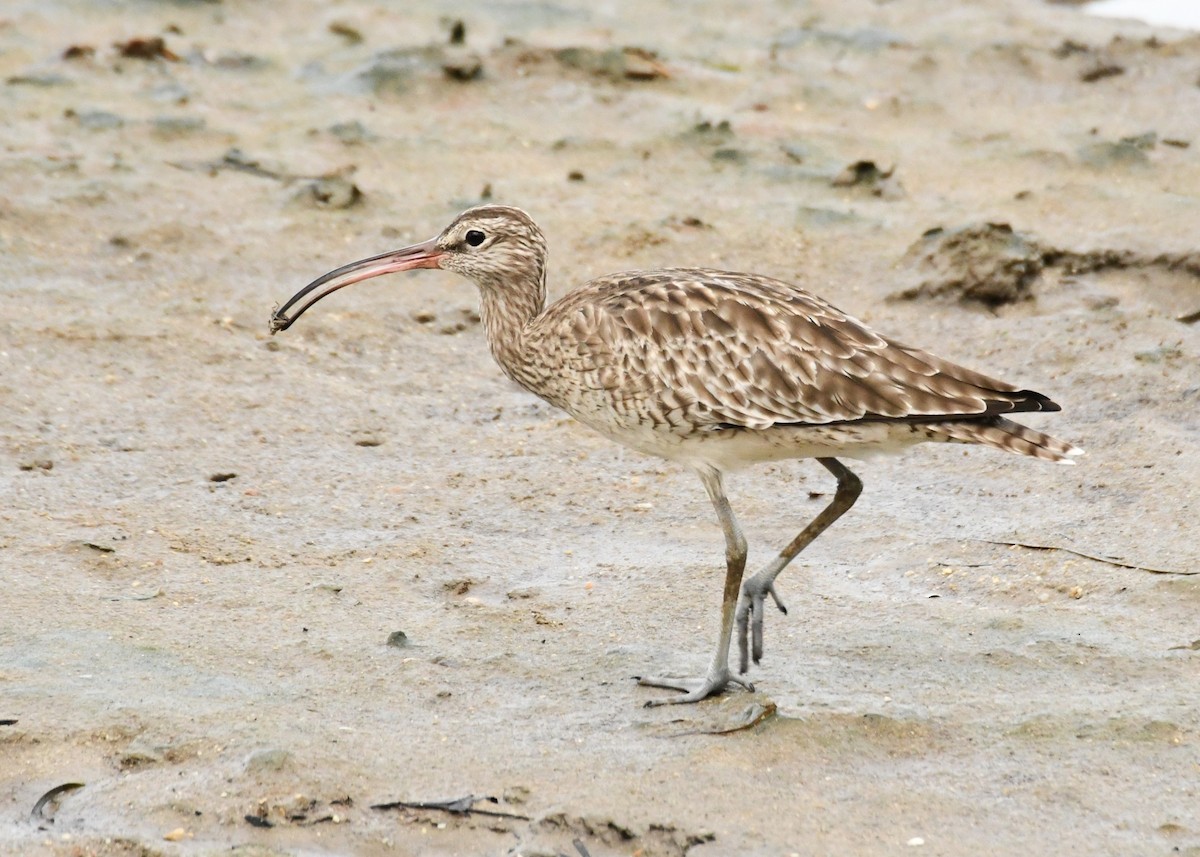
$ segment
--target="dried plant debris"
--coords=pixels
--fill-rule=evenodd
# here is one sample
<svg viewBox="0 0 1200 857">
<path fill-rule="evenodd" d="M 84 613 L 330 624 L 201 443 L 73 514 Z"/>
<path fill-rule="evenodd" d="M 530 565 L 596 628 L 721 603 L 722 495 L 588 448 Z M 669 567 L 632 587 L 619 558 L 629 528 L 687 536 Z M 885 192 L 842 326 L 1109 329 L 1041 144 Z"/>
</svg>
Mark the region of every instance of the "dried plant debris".
<svg viewBox="0 0 1200 857">
<path fill-rule="evenodd" d="M 342 797 L 328 802 L 328 806 L 320 800 L 309 798 L 302 794 L 296 794 L 286 799 L 259 799 L 252 812 L 246 813 L 243 817 L 246 822 L 252 826 L 263 829 L 279 826 L 297 826 L 304 827 L 330 823 L 339 824 L 347 821 L 346 810 L 354 805 L 350 797 Z"/>
<path fill-rule="evenodd" d="M 1125 74 L 1125 67 L 1114 63 L 1099 63 L 1084 70 L 1080 75 L 1080 80 L 1085 83 L 1092 83 L 1107 78 L 1119 76 Z"/>
<path fill-rule="evenodd" d="M 50 789 L 41 796 L 35 803 L 29 816 L 34 819 L 50 819 L 53 814 L 53 807 L 48 814 L 46 808 L 69 792 L 82 788 L 85 784 L 81 782 L 67 782 Z"/>
<path fill-rule="evenodd" d="M 235 147 L 228 150 L 219 158 L 207 161 L 167 162 L 172 166 L 185 170 L 206 172 L 212 176 L 223 170 L 229 170 L 243 172 L 259 177 L 277 180 L 288 181 L 304 177 L 265 167 L 258 161 Z"/>
<path fill-rule="evenodd" d="M 660 62 L 656 53 L 639 47 L 617 47 L 601 50 L 584 47 L 566 47 L 553 52 L 556 60 L 564 66 L 614 80 L 631 80 L 646 81 L 669 77 L 666 67 Z"/>
<path fill-rule="evenodd" d="M 733 712 L 719 711 L 714 716 L 693 721 L 689 729 L 670 733 L 665 737 L 680 737 L 696 735 L 724 735 L 752 729 L 773 719 L 777 714 L 777 704 L 768 699 L 761 701 L 754 701 Z"/>
<path fill-rule="evenodd" d="M 547 834 L 572 836 L 572 842 L 585 840 L 619 850 L 623 853 L 685 856 L 692 848 L 715 841 L 716 837 L 712 831 L 702 829 L 693 831 L 682 830 L 672 824 L 651 823 L 642 831 L 605 816 L 577 816 L 555 811 L 540 818 L 532 826 L 536 831 Z M 560 849 L 549 853 L 562 853 Z"/>
<path fill-rule="evenodd" d="M 1070 547 L 1054 545 L 1047 545 L 1023 541 L 1009 541 L 986 539 L 974 539 L 979 542 L 1013 548 L 1020 548 L 1037 551 L 1058 551 L 1071 554 L 1078 557 L 1121 568 L 1146 572 L 1161 575 L 1189 576 L 1200 575 L 1200 571 L 1188 571 L 1173 569 L 1167 569 L 1138 564 L 1123 559 L 1080 550 Z"/>
<path fill-rule="evenodd" d="M 419 81 L 441 78 L 461 82 L 474 81 L 484 76 L 483 60 L 478 54 L 460 45 L 433 44 L 424 46 L 386 50 L 379 53 L 351 73 L 352 88 L 376 94 L 404 94 Z"/>
<path fill-rule="evenodd" d="M 382 51 L 350 74 L 355 88 L 378 94 L 398 94 L 406 92 L 417 82 L 438 77 L 458 82 L 471 82 L 485 75 L 485 59 L 465 46 L 466 29 L 459 21 L 450 24 L 449 42 Z M 596 48 L 583 46 L 551 47 L 531 46 L 510 37 L 486 58 L 506 72 L 528 73 L 532 70 L 571 70 L 617 82 L 631 81 L 643 82 L 670 78 L 670 71 L 655 52 L 635 46 Z"/>
<path fill-rule="evenodd" d="M 617 46 L 605 48 L 578 46 L 547 48 L 530 46 L 516 39 L 508 38 L 495 55 L 498 60 L 525 70 L 553 63 L 559 67 L 618 82 L 627 81 L 646 82 L 671 78 L 670 71 L 656 52 L 636 46 Z"/>
<path fill-rule="evenodd" d="M 9 85 L 20 85 L 45 88 L 70 85 L 74 82 L 65 75 L 52 71 L 34 71 L 13 75 L 5 78 L 5 83 Z"/>
<path fill-rule="evenodd" d="M 395 801 L 370 805 L 373 810 L 412 809 L 441 811 L 457 815 L 466 815 L 470 814 L 524 820 L 530 820 L 528 816 L 495 810 L 476 809 L 475 805 L 481 803 L 500 804 L 499 798 L 489 796 L 478 796 L 470 794 L 460 798 L 430 801 Z"/>
<path fill-rule="evenodd" d="M 1198 35 L 1168 42 L 1153 36 L 1146 38 L 1128 38 L 1117 34 L 1107 44 L 1093 45 L 1067 38 L 1049 53 L 1054 59 L 1068 62 L 1073 68 L 1080 82 L 1090 84 L 1124 75 L 1131 69 L 1145 67 L 1148 63 L 1179 58 L 1185 60 L 1194 55 L 1200 40 Z"/>
<path fill-rule="evenodd" d="M 1056 268 L 1066 275 L 1077 275 L 1112 269 L 1151 268 L 1183 272 L 1200 279 L 1200 254 L 1161 254 L 1153 256 L 1123 250 L 1099 250 L 1083 252 L 1046 247 L 1030 234 L 1016 231 L 1008 223 L 983 223 L 948 229 L 938 227 L 928 230 L 906 252 L 898 264 L 914 283 L 890 295 L 890 300 L 951 299 L 966 303 L 977 303 L 992 308 L 1033 299 L 1039 279 L 1047 269 Z M 1191 315 L 1183 315 L 1179 320 L 1190 324 Z"/>
<path fill-rule="evenodd" d="M 205 161 L 167 162 L 172 166 L 182 170 L 205 172 L 212 176 L 227 170 L 247 173 L 257 177 L 280 181 L 286 183 L 303 182 L 292 196 L 294 201 L 317 208 L 342 209 L 357 205 L 364 199 L 364 193 L 349 178 L 357 169 L 353 166 L 343 167 L 319 176 L 308 176 L 290 173 L 280 168 L 266 167 L 258 160 L 248 156 L 239 149 L 231 148 L 221 158 Z"/>
</svg>

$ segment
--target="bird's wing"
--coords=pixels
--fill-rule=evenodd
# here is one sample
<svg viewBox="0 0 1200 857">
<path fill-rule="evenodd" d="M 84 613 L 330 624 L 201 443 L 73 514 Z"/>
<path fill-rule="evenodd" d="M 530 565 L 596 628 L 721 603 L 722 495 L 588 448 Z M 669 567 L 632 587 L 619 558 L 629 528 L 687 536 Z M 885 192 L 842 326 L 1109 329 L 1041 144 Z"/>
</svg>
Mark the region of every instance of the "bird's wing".
<svg viewBox="0 0 1200 857">
<path fill-rule="evenodd" d="M 696 426 L 761 428 L 784 424 L 818 425 L 863 420 L 915 420 L 1058 409 L 1047 397 L 978 374 L 915 348 L 889 340 L 819 298 L 795 286 L 765 277 L 699 269 L 669 269 L 616 275 L 591 282 L 553 306 L 557 340 L 572 350 L 573 360 L 593 384 L 623 398 L 623 408 L 683 417 Z"/>
</svg>

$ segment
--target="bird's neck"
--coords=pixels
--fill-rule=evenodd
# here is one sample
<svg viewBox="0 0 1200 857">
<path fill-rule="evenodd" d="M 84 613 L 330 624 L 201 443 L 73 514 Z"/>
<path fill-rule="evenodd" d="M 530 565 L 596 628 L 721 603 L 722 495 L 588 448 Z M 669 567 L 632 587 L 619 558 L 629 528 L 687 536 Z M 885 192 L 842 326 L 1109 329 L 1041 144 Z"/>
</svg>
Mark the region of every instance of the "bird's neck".
<svg viewBox="0 0 1200 857">
<path fill-rule="evenodd" d="M 501 281 L 479 283 L 481 295 L 481 317 L 489 347 L 497 362 L 509 377 L 528 387 L 523 371 L 527 366 L 524 349 L 528 327 L 544 310 L 546 301 L 545 270 L 540 267 L 517 276 L 510 276 Z"/>
</svg>

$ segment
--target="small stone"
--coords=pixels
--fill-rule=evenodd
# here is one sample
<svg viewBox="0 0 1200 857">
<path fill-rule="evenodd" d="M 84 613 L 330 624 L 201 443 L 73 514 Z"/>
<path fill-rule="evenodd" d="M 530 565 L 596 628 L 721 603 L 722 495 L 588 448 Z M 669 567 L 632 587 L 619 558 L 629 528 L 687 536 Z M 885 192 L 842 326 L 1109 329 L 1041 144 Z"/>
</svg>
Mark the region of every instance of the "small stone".
<svg viewBox="0 0 1200 857">
<path fill-rule="evenodd" d="M 1178 359 L 1183 357 L 1184 353 L 1179 344 L 1171 344 L 1169 345 L 1161 345 L 1156 348 L 1134 353 L 1134 359 L 1139 362 L 1155 364 Z"/>
<path fill-rule="evenodd" d="M 179 61 L 180 57 L 170 50 L 161 36 L 142 38 L 133 38 L 115 45 L 122 57 L 146 60 L 165 59 L 169 61 Z"/>
<path fill-rule="evenodd" d="M 273 748 L 254 752 L 247 758 L 244 767 L 245 771 L 249 773 L 276 772 L 281 771 L 290 766 L 294 756 L 289 752 L 283 749 Z"/>
<path fill-rule="evenodd" d="M 153 101 L 169 104 L 180 105 L 187 104 L 191 97 L 191 92 L 187 87 L 176 81 L 168 81 L 153 87 L 148 94 Z"/>
<path fill-rule="evenodd" d="M 1155 148 L 1158 142 L 1158 136 L 1156 132 L 1152 131 L 1138 135 L 1134 135 L 1121 138 L 1119 142 L 1122 144 L 1127 144 L 1142 150 L 1150 150 Z"/>
<path fill-rule="evenodd" d="M 1121 66 L 1110 63 L 1100 63 L 1089 68 L 1080 74 L 1080 81 L 1087 83 L 1092 83 L 1106 78 L 1123 75 L 1126 70 Z"/>
<path fill-rule="evenodd" d="M 156 117 L 153 121 L 153 129 L 156 135 L 161 138 L 177 138 L 204 129 L 206 123 L 204 117 L 185 117 Z"/>
<path fill-rule="evenodd" d="M 738 163 L 742 163 L 746 162 L 747 158 L 746 154 L 740 149 L 726 147 L 728 148 L 720 148 L 714 151 L 712 156 L 714 160 Z"/>
<path fill-rule="evenodd" d="M 363 35 L 356 27 L 344 21 L 337 20 L 332 22 L 328 26 L 329 32 L 345 39 L 348 44 L 360 44 L 363 40 Z"/>
<path fill-rule="evenodd" d="M 1095 169 L 1102 169 L 1110 167 L 1136 167 L 1148 165 L 1149 159 L 1142 146 L 1131 142 L 1122 141 L 1118 142 L 1103 142 L 1086 145 L 1078 150 L 1079 160 L 1086 165 Z"/>
<path fill-rule="evenodd" d="M 294 195 L 295 200 L 317 208 L 344 209 L 359 204 L 363 196 L 361 190 L 353 183 L 341 176 L 330 176 L 307 182 Z"/>
<path fill-rule="evenodd" d="M 502 800 L 506 803 L 512 805 L 521 805 L 526 803 L 529 799 L 531 795 L 531 790 L 527 786 L 521 785 L 514 785 L 505 789 L 502 793 Z"/>
<path fill-rule="evenodd" d="M 461 82 L 467 82 L 482 77 L 483 72 L 482 61 L 478 54 L 473 52 L 459 49 L 449 49 L 441 65 L 444 74 L 449 78 Z"/>
<path fill-rule="evenodd" d="M 177 842 L 187 838 L 188 834 L 184 828 L 177 828 L 164 834 L 162 839 L 172 842 Z"/>
<path fill-rule="evenodd" d="M 398 49 L 381 52 L 350 74 L 356 88 L 377 95 L 396 95 L 405 94 L 414 80 L 426 73 L 436 62 L 438 66 L 444 58 L 443 50 L 439 47 L 435 49 L 427 48 L 416 48 Z"/>
<path fill-rule="evenodd" d="M 80 126 L 89 130 L 108 130 L 120 128 L 124 125 L 124 120 L 119 116 L 110 112 L 98 110 L 88 110 L 79 112 L 68 110 L 65 115 L 75 120 Z"/>
<path fill-rule="evenodd" d="M 209 64 L 215 68 L 234 71 L 257 71 L 270 67 L 271 63 L 264 58 L 251 54 L 237 51 L 217 54 L 205 53 L 204 58 Z"/>
<path fill-rule="evenodd" d="M 387 637 L 386 645 L 397 648 L 406 648 L 411 644 L 405 632 L 401 631 L 394 631 Z"/>
<path fill-rule="evenodd" d="M 6 77 L 6 83 L 10 85 L 22 85 L 38 87 L 51 87 L 68 85 L 73 82 L 66 76 L 56 72 L 42 71 L 35 71 Z"/>
<path fill-rule="evenodd" d="M 341 142 L 346 145 L 355 145 L 360 144 L 369 138 L 369 133 L 363 124 L 356 119 L 344 122 L 337 123 L 329 127 L 329 132 Z"/>
</svg>

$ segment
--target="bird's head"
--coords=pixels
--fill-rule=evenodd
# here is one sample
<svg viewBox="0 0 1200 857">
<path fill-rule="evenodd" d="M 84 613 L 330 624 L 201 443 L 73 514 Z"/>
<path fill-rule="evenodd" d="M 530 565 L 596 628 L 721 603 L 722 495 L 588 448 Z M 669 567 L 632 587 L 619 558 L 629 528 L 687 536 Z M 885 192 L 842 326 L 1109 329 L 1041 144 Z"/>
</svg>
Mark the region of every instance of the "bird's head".
<svg viewBox="0 0 1200 857">
<path fill-rule="evenodd" d="M 324 297 L 348 285 L 384 274 L 420 268 L 440 268 L 458 273 L 472 280 L 483 290 L 513 288 L 544 288 L 546 245 L 542 232 L 530 217 L 519 208 L 497 205 L 484 205 L 471 208 L 461 214 L 434 239 L 348 264 L 323 275 L 298 292 L 271 315 L 270 328 L 272 333 L 287 329 L 299 316 Z"/>
</svg>

